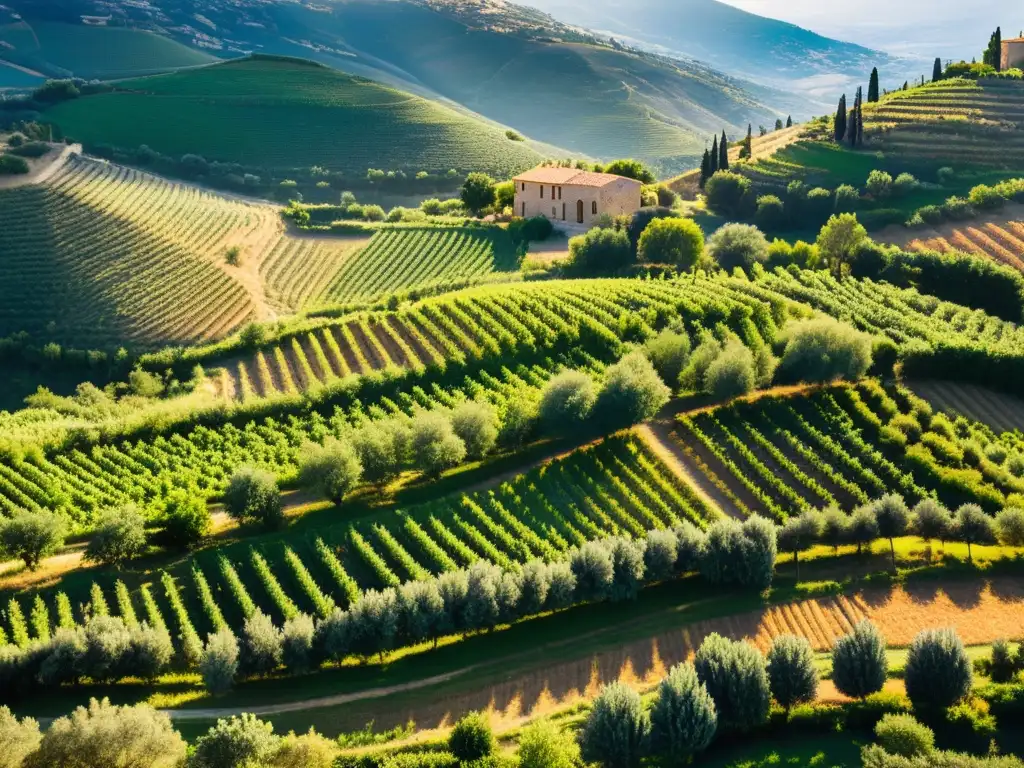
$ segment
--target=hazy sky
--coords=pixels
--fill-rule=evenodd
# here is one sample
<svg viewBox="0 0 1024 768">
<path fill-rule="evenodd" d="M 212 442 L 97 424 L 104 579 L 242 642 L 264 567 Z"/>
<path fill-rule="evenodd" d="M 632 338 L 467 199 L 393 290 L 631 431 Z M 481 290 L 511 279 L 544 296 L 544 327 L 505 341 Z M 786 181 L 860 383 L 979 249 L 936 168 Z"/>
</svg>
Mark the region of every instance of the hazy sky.
<svg viewBox="0 0 1024 768">
<path fill-rule="evenodd" d="M 842 0 L 723 0 L 728 3 L 746 10 L 798 24 L 823 34 L 898 52 L 916 52 L 926 55 L 957 56 L 971 57 L 983 48 L 991 31 L 999 24 L 1016 35 L 1024 25 L 1024 9 L 1018 0 L 865 0 L 853 3 Z"/>
</svg>

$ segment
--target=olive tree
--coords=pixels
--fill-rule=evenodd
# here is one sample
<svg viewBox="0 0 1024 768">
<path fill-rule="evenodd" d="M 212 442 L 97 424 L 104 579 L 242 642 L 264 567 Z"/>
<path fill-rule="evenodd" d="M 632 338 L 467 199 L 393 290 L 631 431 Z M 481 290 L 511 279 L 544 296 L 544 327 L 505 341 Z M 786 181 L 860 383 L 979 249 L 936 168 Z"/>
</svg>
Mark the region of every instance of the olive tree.
<svg viewBox="0 0 1024 768">
<path fill-rule="evenodd" d="M 946 541 L 953 533 L 953 520 L 950 511 L 938 501 L 928 498 L 924 498 L 912 510 L 913 529 L 915 533 L 927 542 L 933 540 Z"/>
<path fill-rule="evenodd" d="M 245 673 L 255 675 L 264 675 L 273 671 L 281 664 L 283 657 L 283 642 L 281 630 L 275 626 L 269 616 L 258 610 L 245 620 L 241 634 L 240 661 L 241 667 Z"/>
<path fill-rule="evenodd" d="M 199 664 L 199 670 L 206 688 L 216 695 L 228 691 L 233 685 L 239 669 L 239 642 L 232 631 L 225 627 L 210 635 L 202 654 Z"/>
<path fill-rule="evenodd" d="M 350 442 L 328 437 L 322 445 L 310 442 L 302 446 L 299 459 L 299 470 L 300 482 L 305 486 L 313 489 L 335 504 L 340 504 L 348 493 L 356 487 L 362 478 L 363 468 L 358 452 Z"/>
<path fill-rule="evenodd" d="M 799 553 L 808 551 L 818 542 L 824 526 L 824 522 L 821 514 L 813 510 L 807 510 L 797 516 L 789 517 L 779 529 L 778 534 L 778 546 L 781 551 L 793 553 L 796 570 L 796 578 L 798 583 L 800 578 Z"/>
<path fill-rule="evenodd" d="M 520 734 L 517 753 L 519 768 L 576 768 L 580 761 L 580 748 L 571 734 L 547 719 L 542 719 L 529 724 Z"/>
<path fill-rule="evenodd" d="M 483 173 L 470 173 L 461 188 L 460 197 L 463 204 L 474 216 L 478 216 L 486 209 L 494 205 L 497 199 L 497 195 L 494 179 Z"/>
<path fill-rule="evenodd" d="M 639 694 L 627 685 L 616 682 L 603 687 L 592 707 L 580 735 L 582 755 L 586 761 L 598 763 L 606 768 L 632 768 L 639 765 L 646 748 L 650 730 L 650 719 L 645 711 Z"/>
<path fill-rule="evenodd" d="M 704 251 L 704 234 L 700 226 L 693 219 L 675 218 L 660 218 L 650 222 L 641 234 L 638 246 L 638 258 L 642 261 L 650 263 L 668 263 L 676 265 L 683 271 L 688 271 L 694 268 Z"/>
<path fill-rule="evenodd" d="M 1003 510 L 997 514 L 995 521 L 999 542 L 1006 546 L 1020 547 L 1024 545 L 1024 510 L 1011 507 Z"/>
<path fill-rule="evenodd" d="M 866 229 L 859 223 L 855 214 L 849 213 L 841 213 L 831 217 L 819 233 L 817 244 L 820 254 L 833 269 L 837 277 L 841 277 L 845 269 L 849 268 L 860 248 L 869 241 Z"/>
<path fill-rule="evenodd" d="M 136 506 L 131 504 L 105 511 L 98 520 L 96 529 L 85 550 L 84 558 L 89 561 L 117 567 L 143 553 L 147 547 L 144 516 Z"/>
<path fill-rule="evenodd" d="M 15 716 L 7 706 L 0 706 L 0 768 L 20 768 L 24 765 L 26 758 L 37 750 L 42 738 L 38 722 L 30 717 L 25 717 L 20 720 Z"/>
<path fill-rule="evenodd" d="M 732 223 L 721 227 L 708 241 L 708 252 L 721 269 L 731 272 L 737 268 L 748 270 L 756 264 L 762 264 L 768 259 L 770 246 L 766 237 L 757 227 L 746 224 Z"/>
<path fill-rule="evenodd" d="M 863 377 L 872 364 L 872 338 L 843 322 L 829 318 L 820 318 L 799 322 L 787 327 L 785 335 L 786 344 L 780 367 L 781 373 L 787 380 L 817 383 L 843 379 L 855 381 Z"/>
<path fill-rule="evenodd" d="M 575 577 L 576 599 L 584 601 L 600 601 L 608 598 L 611 593 L 614 579 L 614 562 L 610 551 L 603 541 L 589 541 L 571 554 L 570 561 L 572 572 Z"/>
<path fill-rule="evenodd" d="M 486 716 L 479 712 L 471 712 L 463 717 L 453 726 L 448 739 L 448 749 L 461 763 L 468 763 L 479 760 L 493 754 L 495 747 L 495 738 L 491 727 Z"/>
<path fill-rule="evenodd" d="M 848 533 L 850 542 L 857 545 L 857 553 L 861 555 L 864 545 L 870 546 L 879 538 L 879 527 L 874 508 L 868 504 L 855 509 L 849 520 Z"/>
<path fill-rule="evenodd" d="M 268 764 L 279 747 L 280 738 L 274 734 L 272 723 L 261 721 L 254 714 L 247 713 L 220 720 L 196 741 L 194 752 L 189 759 L 187 768 L 239 768 L 243 766 L 260 766 Z"/>
<path fill-rule="evenodd" d="M 286 620 L 281 631 L 281 660 L 287 670 L 292 673 L 300 673 L 308 671 L 313 666 L 313 652 L 315 633 L 315 626 L 312 617 L 304 613 L 299 613 Z"/>
<path fill-rule="evenodd" d="M 745 641 L 736 642 L 713 633 L 704 639 L 694 658 L 694 665 L 698 677 L 705 685 L 716 706 L 719 728 L 726 730 L 747 731 L 767 721 L 770 709 L 771 693 L 765 658 L 754 646 Z"/>
<path fill-rule="evenodd" d="M 368 421 L 352 434 L 351 440 L 361 466 L 363 479 L 371 483 L 383 483 L 391 480 L 400 474 L 405 463 L 408 450 L 409 436 L 408 426 L 403 419 L 395 418 L 379 421 Z"/>
<path fill-rule="evenodd" d="M 284 520 L 277 480 L 274 475 L 266 471 L 252 467 L 240 467 L 231 476 L 224 497 L 225 509 L 232 518 L 240 523 L 258 522 L 268 529 L 279 527 Z"/>
<path fill-rule="evenodd" d="M 953 530 L 956 540 L 968 544 L 968 561 L 973 563 L 972 545 L 994 544 L 997 540 L 996 527 L 992 518 L 979 506 L 975 504 L 966 504 L 958 508 L 954 520 Z"/>
<path fill-rule="evenodd" d="M 88 707 L 78 707 L 71 715 L 56 719 L 44 734 L 37 751 L 28 758 L 25 768 L 52 768 L 56 766 L 131 766 L 135 768 L 176 768 L 184 762 L 187 744 L 173 728 L 169 716 L 145 705 L 127 706 L 114 706 L 106 698 L 101 701 L 91 698 Z"/>
<path fill-rule="evenodd" d="M 653 365 L 662 381 L 672 389 L 678 386 L 681 373 L 686 366 L 691 350 L 691 343 L 688 334 L 669 328 L 665 328 L 658 334 L 647 341 L 643 348 L 644 352 Z"/>
<path fill-rule="evenodd" d="M 677 534 L 672 530 L 656 530 L 648 531 L 644 553 L 644 577 L 649 582 L 665 581 L 676 575 L 676 564 L 678 557 L 678 549 L 679 543 Z"/>
<path fill-rule="evenodd" d="M 916 636 L 909 649 L 904 676 L 906 691 L 916 711 L 941 710 L 956 704 L 969 694 L 973 680 L 972 665 L 961 640 L 953 629 L 935 629 L 922 631 Z"/>
<path fill-rule="evenodd" d="M 651 362 L 641 351 L 637 350 L 626 355 L 606 370 L 604 382 L 597 397 L 594 410 L 605 424 L 612 428 L 629 426 L 651 419 L 668 401 L 672 393 L 659 376 Z"/>
<path fill-rule="evenodd" d="M 48 510 L 15 510 L 10 516 L 0 521 L 0 554 L 21 559 L 29 570 L 35 570 L 42 559 L 55 553 L 64 545 L 66 528 L 63 517 L 56 513 Z"/>
<path fill-rule="evenodd" d="M 465 442 L 454 431 L 451 420 L 441 413 L 432 411 L 418 413 L 411 424 L 410 449 L 414 465 L 428 476 L 438 476 L 446 470 L 459 465 L 465 459 L 467 450 Z"/>
<path fill-rule="evenodd" d="M 690 758 L 708 747 L 715 735 L 718 720 L 716 706 L 704 683 L 699 680 L 694 665 L 687 663 L 674 666 L 658 686 L 656 700 L 650 716 L 651 722 L 651 750 L 670 765 L 685 765 Z"/>
<path fill-rule="evenodd" d="M 852 632 L 838 639 L 835 644 L 832 655 L 833 666 L 832 679 L 838 691 L 852 698 L 862 699 L 883 689 L 888 673 L 888 665 L 885 640 L 874 624 L 866 619 L 855 626 Z"/>
<path fill-rule="evenodd" d="M 466 455 L 471 459 L 480 459 L 489 453 L 497 443 L 498 435 L 498 418 L 492 405 L 482 401 L 467 401 L 456 407 L 451 414 L 451 421 L 454 432 L 465 443 Z"/>
<path fill-rule="evenodd" d="M 850 521 L 846 514 L 836 506 L 831 506 L 822 513 L 822 526 L 819 539 L 821 543 L 833 548 L 834 553 L 838 553 L 839 547 L 848 542 L 850 537 L 849 530 Z"/>
<path fill-rule="evenodd" d="M 911 517 L 909 509 L 901 496 L 894 494 L 889 494 L 877 500 L 872 506 L 877 522 L 879 535 L 889 540 L 890 545 L 892 569 L 896 570 L 894 539 L 907 534 L 910 529 Z"/>
<path fill-rule="evenodd" d="M 558 432 L 567 432 L 573 430 L 588 419 L 596 399 L 596 394 L 593 380 L 583 372 L 567 370 L 560 373 L 549 380 L 542 390 L 539 411 L 540 419 L 548 430 Z"/>
<path fill-rule="evenodd" d="M 782 635 L 775 639 L 767 655 L 767 669 L 772 695 L 787 713 L 797 704 L 813 701 L 817 695 L 818 681 L 818 673 L 814 665 L 814 653 L 808 641 L 804 638 L 791 635 Z"/>
</svg>

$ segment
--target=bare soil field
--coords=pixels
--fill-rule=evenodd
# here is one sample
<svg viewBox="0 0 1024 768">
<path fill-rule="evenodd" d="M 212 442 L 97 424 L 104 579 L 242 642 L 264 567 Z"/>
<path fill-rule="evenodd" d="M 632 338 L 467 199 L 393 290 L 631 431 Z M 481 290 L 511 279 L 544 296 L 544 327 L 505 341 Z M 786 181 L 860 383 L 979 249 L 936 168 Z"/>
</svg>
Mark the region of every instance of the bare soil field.
<svg viewBox="0 0 1024 768">
<path fill-rule="evenodd" d="M 928 401 L 936 408 L 948 413 L 960 414 L 983 423 L 1000 432 L 1019 430 L 1024 430 L 1024 399 L 967 384 L 959 384 L 937 381 L 917 381 L 907 383 L 913 391 Z"/>
</svg>

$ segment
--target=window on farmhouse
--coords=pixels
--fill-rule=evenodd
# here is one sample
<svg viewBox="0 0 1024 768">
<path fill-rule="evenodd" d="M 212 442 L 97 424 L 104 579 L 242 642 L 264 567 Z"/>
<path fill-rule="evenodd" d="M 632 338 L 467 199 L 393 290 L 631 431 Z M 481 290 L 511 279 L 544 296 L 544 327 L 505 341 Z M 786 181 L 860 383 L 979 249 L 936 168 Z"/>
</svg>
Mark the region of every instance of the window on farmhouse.
<svg viewBox="0 0 1024 768">
<path fill-rule="evenodd" d="M 597 201 L 593 201 L 592 204 L 592 212 L 595 216 L 598 212 L 598 206 Z"/>
<path fill-rule="evenodd" d="M 543 199 L 544 197 L 544 187 L 542 184 L 540 187 L 540 198 Z"/>
</svg>

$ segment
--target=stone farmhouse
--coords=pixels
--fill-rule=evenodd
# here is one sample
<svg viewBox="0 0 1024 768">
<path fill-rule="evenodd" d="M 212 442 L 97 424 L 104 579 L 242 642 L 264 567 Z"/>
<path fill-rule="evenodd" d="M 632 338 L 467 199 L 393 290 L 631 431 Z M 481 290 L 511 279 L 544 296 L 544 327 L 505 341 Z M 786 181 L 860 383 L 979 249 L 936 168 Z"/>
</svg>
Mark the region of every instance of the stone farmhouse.
<svg viewBox="0 0 1024 768">
<path fill-rule="evenodd" d="M 1001 70 L 1006 70 L 1012 68 L 1024 68 L 1024 36 L 1019 38 L 1002 40 L 1001 63 Z"/>
<path fill-rule="evenodd" d="M 524 218 L 543 216 L 566 229 L 585 229 L 594 226 L 600 216 L 607 214 L 613 217 L 633 213 L 641 207 L 641 182 L 623 177 L 568 168 L 542 166 L 515 177 L 515 214 Z"/>
</svg>

